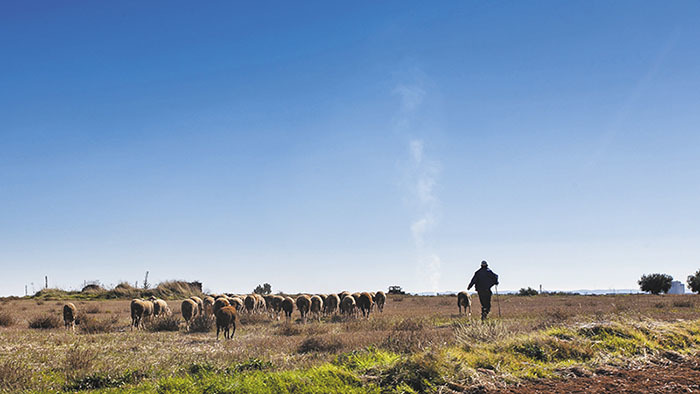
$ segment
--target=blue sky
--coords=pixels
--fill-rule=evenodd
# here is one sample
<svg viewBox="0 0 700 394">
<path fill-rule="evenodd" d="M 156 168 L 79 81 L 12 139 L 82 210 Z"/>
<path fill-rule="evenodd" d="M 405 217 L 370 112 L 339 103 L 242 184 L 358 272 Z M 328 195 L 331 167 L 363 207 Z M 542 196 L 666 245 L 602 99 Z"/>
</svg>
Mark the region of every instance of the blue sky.
<svg viewBox="0 0 700 394">
<path fill-rule="evenodd" d="M 396 283 L 411 291 L 462 290 L 483 258 L 500 274 L 502 290 L 542 284 L 545 289 L 634 288 L 642 273 L 666 272 L 681 280 L 700 268 L 700 133 L 700 35 L 698 2 L 461 2 L 301 3 L 167 2 L 70 2 L 3 2 L 0 9 L 0 263 L 4 272 L 0 295 L 23 294 L 25 284 L 38 290 L 47 274 L 51 285 L 78 289 L 87 279 L 109 284 L 141 281 L 147 269 L 152 282 L 170 279 L 200 280 L 211 291 L 248 292 L 259 283 L 270 282 L 274 290 L 318 292 L 385 288 Z"/>
</svg>

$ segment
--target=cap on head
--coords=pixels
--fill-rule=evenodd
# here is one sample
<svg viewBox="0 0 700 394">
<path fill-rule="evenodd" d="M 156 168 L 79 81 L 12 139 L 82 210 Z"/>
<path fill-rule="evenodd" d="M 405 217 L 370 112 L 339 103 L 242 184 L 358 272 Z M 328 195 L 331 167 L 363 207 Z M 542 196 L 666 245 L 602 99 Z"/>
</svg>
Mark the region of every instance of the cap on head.
<svg viewBox="0 0 700 394">
<path fill-rule="evenodd" d="M 487 267 L 488 265 L 488 264 L 485 260 L 481 262 L 481 267 Z"/>
</svg>

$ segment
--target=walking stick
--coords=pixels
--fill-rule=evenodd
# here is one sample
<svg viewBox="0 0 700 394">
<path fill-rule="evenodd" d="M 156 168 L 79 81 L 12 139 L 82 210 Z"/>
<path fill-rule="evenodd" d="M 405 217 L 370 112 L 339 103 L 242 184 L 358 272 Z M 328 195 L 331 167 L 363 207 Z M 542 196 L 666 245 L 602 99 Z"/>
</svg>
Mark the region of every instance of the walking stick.
<svg viewBox="0 0 700 394">
<path fill-rule="evenodd" d="M 496 284 L 495 288 L 496 290 L 496 300 L 498 308 L 499 318 L 501 318 L 501 314 L 500 299 L 498 292 L 498 288 Z"/>
</svg>

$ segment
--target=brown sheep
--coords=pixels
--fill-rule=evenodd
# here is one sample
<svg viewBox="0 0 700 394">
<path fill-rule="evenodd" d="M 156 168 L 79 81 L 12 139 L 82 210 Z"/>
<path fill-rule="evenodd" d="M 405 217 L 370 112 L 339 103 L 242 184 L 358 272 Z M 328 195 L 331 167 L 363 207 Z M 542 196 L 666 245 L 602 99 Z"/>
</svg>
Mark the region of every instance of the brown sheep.
<svg viewBox="0 0 700 394">
<path fill-rule="evenodd" d="M 351 295 L 351 293 L 347 291 L 344 291 L 338 294 L 338 295 L 341 301 L 342 303 L 342 301 L 346 296 Z"/>
<path fill-rule="evenodd" d="M 189 331 L 189 327 L 192 320 L 197 314 L 198 310 L 198 305 L 193 299 L 187 299 L 182 302 L 181 307 L 181 312 L 184 319 L 186 323 L 186 330 Z"/>
<path fill-rule="evenodd" d="M 161 299 L 157 299 L 153 301 L 153 316 L 157 317 L 160 316 L 165 316 L 170 314 L 170 309 L 166 301 Z"/>
<path fill-rule="evenodd" d="M 315 314 L 319 322 L 321 321 L 321 316 L 323 309 L 323 301 L 321 297 L 317 295 L 315 295 L 311 297 L 310 302 L 311 300 L 310 311 L 311 313 Z"/>
<path fill-rule="evenodd" d="M 309 296 L 307 295 L 300 295 L 296 300 L 296 306 L 300 313 L 302 323 L 306 323 L 306 316 L 308 313 L 310 309 L 311 304 L 311 300 Z"/>
<path fill-rule="evenodd" d="M 197 315 L 202 314 L 204 311 L 204 304 L 202 299 L 196 296 L 193 296 L 189 298 L 194 301 L 197 305 Z"/>
<path fill-rule="evenodd" d="M 66 303 L 63 308 L 63 312 L 64 326 L 65 328 L 69 328 L 73 331 L 75 331 L 75 322 L 77 315 L 77 309 L 73 303 Z"/>
<path fill-rule="evenodd" d="M 247 295 L 244 300 L 245 309 L 248 313 L 252 313 L 255 309 L 257 302 L 257 300 L 255 296 L 251 294 L 252 295 Z"/>
<path fill-rule="evenodd" d="M 351 316 L 354 316 L 355 312 L 356 302 L 353 296 L 352 295 L 348 295 L 342 299 L 341 304 L 341 313 L 347 314 Z"/>
<path fill-rule="evenodd" d="M 272 309 L 273 317 L 277 317 L 276 318 L 278 321 L 280 317 L 280 313 L 282 309 L 282 302 L 285 298 L 279 295 L 275 295 L 270 298 L 270 302 L 269 305 Z"/>
<path fill-rule="evenodd" d="M 340 304 L 340 299 L 338 295 L 336 294 L 329 294 L 326 299 L 324 303 L 324 312 L 327 314 L 331 314 L 336 313 L 337 310 Z"/>
<path fill-rule="evenodd" d="M 213 315 L 213 306 L 215 302 L 215 298 L 211 296 L 206 296 L 203 301 L 205 314 L 209 315 Z"/>
<path fill-rule="evenodd" d="M 224 297 L 219 297 L 221 298 L 216 299 L 214 304 L 212 308 L 212 312 L 216 317 L 216 313 L 222 308 L 226 306 L 230 306 L 231 305 L 228 298 Z"/>
<path fill-rule="evenodd" d="M 357 301 L 357 307 L 361 310 L 363 317 L 369 318 L 373 303 L 371 295 L 367 292 L 361 292 Z"/>
<path fill-rule="evenodd" d="M 461 316 L 462 312 L 462 308 L 464 308 L 464 313 L 467 313 L 467 309 L 468 311 L 468 316 L 471 317 L 471 299 L 469 294 L 465 291 L 462 291 L 458 293 L 457 298 L 457 302 L 459 310 L 459 313 Z"/>
<path fill-rule="evenodd" d="M 145 301 L 138 299 L 133 299 L 130 304 L 130 310 L 132 322 L 131 325 L 131 329 L 142 327 L 144 323 L 144 319 L 145 311 L 147 307 Z"/>
<path fill-rule="evenodd" d="M 319 298 L 320 297 L 324 304 L 325 304 L 326 300 L 328 296 L 327 294 L 318 294 Z"/>
<path fill-rule="evenodd" d="M 281 304 L 283 311 L 284 311 L 286 320 L 292 319 L 291 318 L 294 308 L 294 300 L 290 297 L 285 297 L 282 302 Z"/>
<path fill-rule="evenodd" d="M 217 336 L 218 341 L 220 330 L 223 330 L 224 339 L 232 339 L 235 333 L 236 329 L 237 312 L 234 306 L 225 306 L 216 311 L 215 318 L 216 316 Z"/>
<path fill-rule="evenodd" d="M 384 292 L 383 291 L 379 291 L 377 292 L 376 292 L 374 297 L 374 301 L 376 304 L 379 311 L 379 312 L 383 312 L 383 309 L 386 302 L 386 296 Z"/>
</svg>

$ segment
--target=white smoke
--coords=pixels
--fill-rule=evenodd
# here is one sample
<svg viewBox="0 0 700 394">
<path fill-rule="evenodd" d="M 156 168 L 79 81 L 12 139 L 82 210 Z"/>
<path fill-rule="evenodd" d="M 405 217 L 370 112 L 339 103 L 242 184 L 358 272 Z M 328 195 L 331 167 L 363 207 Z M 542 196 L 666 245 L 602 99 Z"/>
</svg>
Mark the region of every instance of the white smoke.
<svg viewBox="0 0 700 394">
<path fill-rule="evenodd" d="M 410 138 L 408 142 L 409 164 L 407 172 L 407 183 L 410 194 L 411 205 L 416 208 L 416 216 L 409 226 L 417 254 L 418 275 L 425 281 L 422 286 L 427 286 L 433 291 L 439 291 L 441 267 L 441 260 L 431 244 L 430 236 L 438 222 L 438 209 L 439 201 L 436 195 L 436 189 L 440 166 L 438 161 L 434 160 L 426 152 L 426 145 L 422 138 Z M 392 92 L 400 98 L 400 108 L 395 121 L 396 129 L 403 135 L 426 135 L 421 130 L 417 130 L 422 122 L 421 115 L 425 115 L 422 107 L 427 95 L 424 85 L 425 75 L 419 70 L 412 70 L 409 77 L 417 82 L 412 84 L 398 84 Z"/>
<path fill-rule="evenodd" d="M 424 151 L 424 143 L 419 138 L 409 141 L 409 149 L 411 158 L 412 178 L 412 186 L 419 213 L 418 217 L 412 222 L 410 228 L 418 254 L 419 269 L 422 277 L 427 278 L 431 291 L 438 291 L 440 282 L 441 262 L 439 255 L 434 252 L 427 239 L 437 223 L 437 208 L 438 200 L 435 195 L 435 188 L 439 171 L 438 163 L 427 158 Z"/>
</svg>

